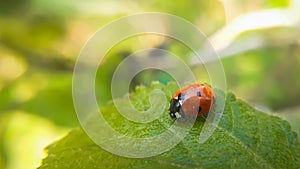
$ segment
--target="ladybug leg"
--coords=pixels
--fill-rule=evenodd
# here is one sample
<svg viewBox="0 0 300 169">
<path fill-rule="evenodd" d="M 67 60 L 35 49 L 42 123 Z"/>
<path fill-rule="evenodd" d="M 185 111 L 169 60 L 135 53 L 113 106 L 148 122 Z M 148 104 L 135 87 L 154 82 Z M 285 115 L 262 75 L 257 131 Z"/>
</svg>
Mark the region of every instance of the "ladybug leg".
<svg viewBox="0 0 300 169">
<path fill-rule="evenodd" d="M 181 93 L 179 93 L 178 98 L 178 100 L 184 100 L 184 95 Z"/>
</svg>

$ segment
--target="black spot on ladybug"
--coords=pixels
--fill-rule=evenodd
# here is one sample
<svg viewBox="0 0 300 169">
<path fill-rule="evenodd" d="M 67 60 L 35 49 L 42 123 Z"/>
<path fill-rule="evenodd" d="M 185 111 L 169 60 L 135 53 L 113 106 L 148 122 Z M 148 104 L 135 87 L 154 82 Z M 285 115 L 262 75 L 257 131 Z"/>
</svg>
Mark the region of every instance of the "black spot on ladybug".
<svg viewBox="0 0 300 169">
<path fill-rule="evenodd" d="M 202 110 L 201 106 L 199 106 L 198 109 L 198 113 Z"/>
<path fill-rule="evenodd" d="M 179 93 L 178 98 L 178 100 L 184 100 L 184 95 L 183 97 L 182 93 Z"/>
<path fill-rule="evenodd" d="M 197 97 L 198 95 L 200 98 L 201 94 L 199 90 L 197 93 Z"/>
</svg>

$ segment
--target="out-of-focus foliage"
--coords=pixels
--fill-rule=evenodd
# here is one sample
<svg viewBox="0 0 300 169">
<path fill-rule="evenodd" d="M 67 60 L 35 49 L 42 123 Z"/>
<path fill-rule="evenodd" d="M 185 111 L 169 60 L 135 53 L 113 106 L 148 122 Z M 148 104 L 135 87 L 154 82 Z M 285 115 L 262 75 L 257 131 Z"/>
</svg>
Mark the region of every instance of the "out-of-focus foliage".
<svg viewBox="0 0 300 169">
<path fill-rule="evenodd" d="M 94 0 L 90 1 L 70 0 L 62 1 L 56 0 L 52 1 L 42 0 L 12 0 L 8 1 L 0 0 L 0 141 L 0 168 L 15 168 L 20 165 L 24 168 L 31 168 L 38 165 L 40 159 L 31 159 L 21 160 L 26 153 L 20 153 L 14 149 L 18 136 L 10 137 L 8 133 L 19 133 L 19 131 L 26 130 L 24 137 L 38 138 L 41 133 L 36 131 L 40 128 L 45 130 L 43 134 L 51 136 L 45 141 L 33 143 L 33 147 L 44 147 L 68 128 L 78 126 L 78 124 L 72 102 L 72 70 L 81 48 L 92 34 L 106 24 L 117 18 L 138 12 L 165 12 L 184 18 L 198 26 L 208 36 L 225 26 L 227 21 L 246 12 L 255 12 L 256 10 L 288 7 L 293 2 L 286 0 L 274 0 L 248 1 L 242 0 L 226 1 L 231 8 L 227 11 L 220 0 L 207 1 L 203 0 L 175 1 L 122 1 Z M 241 36 L 262 34 L 266 36 L 268 46 L 264 48 L 227 58 L 222 60 L 226 72 L 228 88 L 244 99 L 256 105 L 268 107 L 272 110 L 278 111 L 299 105 L 298 98 L 300 92 L 299 88 L 300 82 L 298 77 L 299 71 L 300 54 L 299 29 L 278 28 L 259 31 L 246 32 Z M 181 43 L 162 37 L 153 36 L 137 37 L 119 44 L 108 53 L 97 74 L 96 85 L 97 96 L 108 96 L 105 101 L 109 101 L 110 88 L 109 83 L 114 69 L 123 58 L 139 49 L 154 47 L 160 47 L 186 59 L 188 50 Z M 132 88 L 138 84 L 149 84 L 154 79 L 166 84 L 171 78 L 165 74 L 153 71 L 143 72 L 132 81 Z M 209 82 L 205 72 L 205 67 L 199 65 L 194 69 L 199 71 L 198 80 Z M 26 122 L 22 121 L 23 117 Z"/>
<path fill-rule="evenodd" d="M 240 94 L 238 95 L 258 106 L 265 106 L 274 111 L 276 111 L 290 107 L 299 106 L 299 101 L 300 89 L 299 91 L 300 81 L 299 77 L 300 69 L 299 65 L 300 63 L 300 45 L 298 39 L 292 39 L 286 43 L 279 45 L 281 46 L 276 45 L 282 40 L 273 35 L 269 40 L 270 46 L 264 48 L 238 55 L 232 58 L 223 59 L 223 63 L 225 67 L 226 75 L 230 89 Z M 282 30 L 273 30 L 279 33 L 282 31 L 293 31 L 281 29 Z M 299 35 L 295 35 L 295 37 L 300 37 Z"/>
<path fill-rule="evenodd" d="M 17 111 L 9 111 L 6 115 L 2 115 L 0 123 L 1 131 L 1 143 L 0 150 L 5 152 L 5 158 L 2 157 L 1 160 L 7 160 L 4 168 L 31 168 L 35 168 L 39 166 L 38 162 L 44 155 L 42 150 L 44 146 L 51 143 L 53 139 L 58 139 L 64 135 L 68 131 L 62 128 L 55 125 L 51 122 L 46 119 L 33 115 L 27 112 Z M 2 129 L 5 127 L 5 130 Z"/>
</svg>

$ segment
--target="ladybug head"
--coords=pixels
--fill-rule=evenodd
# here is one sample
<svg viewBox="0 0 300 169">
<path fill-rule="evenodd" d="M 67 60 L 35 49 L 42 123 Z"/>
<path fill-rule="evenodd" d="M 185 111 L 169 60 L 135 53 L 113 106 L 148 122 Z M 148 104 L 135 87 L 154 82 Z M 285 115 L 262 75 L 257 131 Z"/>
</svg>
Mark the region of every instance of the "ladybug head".
<svg viewBox="0 0 300 169">
<path fill-rule="evenodd" d="M 173 118 L 179 118 L 181 117 L 180 113 L 181 105 L 182 96 L 180 93 L 177 98 L 172 98 L 170 102 L 169 113 L 172 119 Z"/>
<path fill-rule="evenodd" d="M 172 99 L 170 103 L 169 112 L 171 113 L 169 113 L 171 117 L 172 118 L 176 118 L 176 117 L 175 113 L 178 112 L 179 112 L 180 106 L 178 99 Z"/>
</svg>

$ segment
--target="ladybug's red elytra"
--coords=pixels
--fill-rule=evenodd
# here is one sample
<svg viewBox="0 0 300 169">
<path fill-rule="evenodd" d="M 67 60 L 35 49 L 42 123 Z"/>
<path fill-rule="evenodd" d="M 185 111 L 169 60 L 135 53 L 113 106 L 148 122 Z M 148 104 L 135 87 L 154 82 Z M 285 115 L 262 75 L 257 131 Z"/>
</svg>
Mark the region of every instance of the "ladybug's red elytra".
<svg viewBox="0 0 300 169">
<path fill-rule="evenodd" d="M 192 84 L 184 87 L 175 92 L 170 102 L 169 113 L 172 119 L 173 118 L 180 118 L 186 116 L 193 117 L 207 113 L 208 113 L 211 108 L 215 103 L 216 96 L 213 90 L 207 85 L 200 83 L 195 83 L 197 84 Z"/>
</svg>

